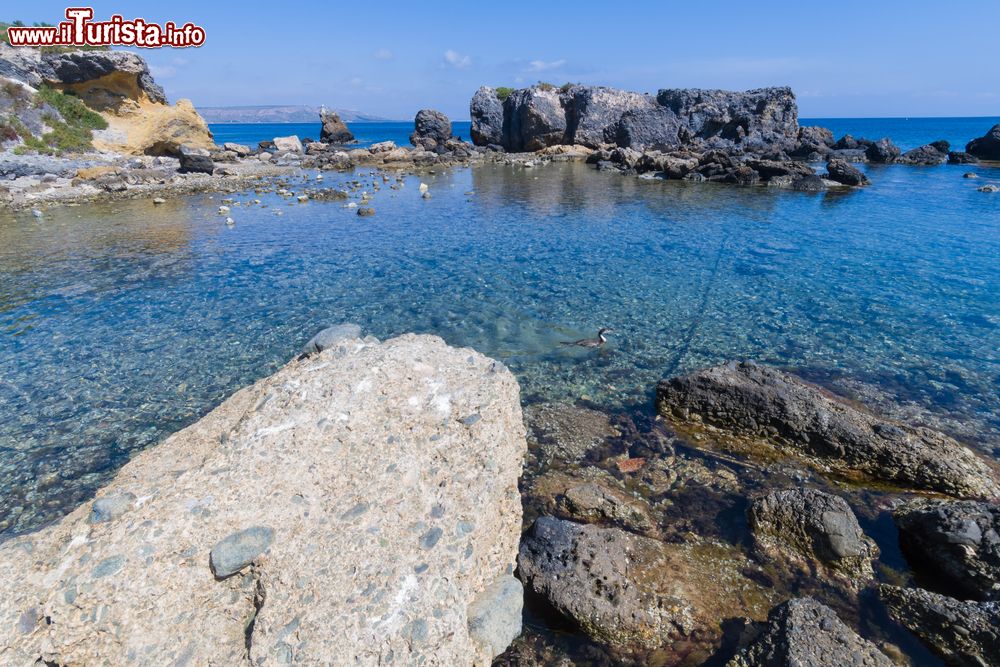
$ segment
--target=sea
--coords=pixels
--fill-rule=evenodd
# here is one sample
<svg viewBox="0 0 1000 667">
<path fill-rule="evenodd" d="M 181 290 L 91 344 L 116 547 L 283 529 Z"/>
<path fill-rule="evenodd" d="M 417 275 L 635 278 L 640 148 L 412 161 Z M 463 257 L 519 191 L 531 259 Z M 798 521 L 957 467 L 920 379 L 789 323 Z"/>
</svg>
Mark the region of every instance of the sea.
<svg viewBox="0 0 1000 667">
<path fill-rule="evenodd" d="M 987 456 L 1000 459 L 1000 195 L 979 192 L 980 185 L 1000 182 L 997 165 L 865 166 L 873 185 L 847 192 L 805 193 L 764 188 L 651 180 L 599 172 L 582 163 L 552 163 L 529 169 L 489 164 L 403 177 L 401 189 L 380 188 L 370 169 L 324 175 L 323 186 L 346 187 L 351 180 L 369 181 L 376 216 L 362 219 L 341 202 L 297 201 L 247 190 L 233 195 L 231 228 L 219 214 L 220 193 L 173 197 L 161 206 L 144 199 L 51 208 L 39 219 L 24 211 L 0 214 L 0 539 L 43 526 L 90 498 L 130 457 L 198 419 L 239 388 L 272 373 L 296 355 L 311 336 L 331 323 L 354 322 L 382 340 L 407 332 L 433 334 L 499 359 L 518 376 L 524 404 L 570 402 L 622 414 L 649 416 L 657 380 L 731 359 L 751 359 L 780 366 L 895 414 L 948 431 Z M 853 136 L 893 138 L 904 149 L 943 138 L 957 148 L 988 130 L 999 118 L 802 119 Z M 212 125 L 217 141 L 255 142 L 291 134 L 318 139 L 319 124 L 298 125 Z M 405 145 L 412 123 L 352 123 L 361 145 L 387 139 Z M 607 346 L 594 352 L 559 343 L 594 335 L 599 326 L 616 330 Z M 317 171 L 304 170 L 287 187 L 315 186 Z M 468 123 L 454 123 L 455 133 L 468 138 Z M 419 183 L 428 184 L 432 198 L 420 198 Z M 924 656 L 914 664 L 937 664 Z"/>
</svg>

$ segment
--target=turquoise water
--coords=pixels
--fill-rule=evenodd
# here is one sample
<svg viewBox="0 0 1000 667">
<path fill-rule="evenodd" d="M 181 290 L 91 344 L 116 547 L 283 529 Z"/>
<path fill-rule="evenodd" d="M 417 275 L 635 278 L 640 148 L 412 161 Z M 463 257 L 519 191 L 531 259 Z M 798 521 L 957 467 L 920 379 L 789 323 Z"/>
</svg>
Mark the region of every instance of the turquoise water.
<svg viewBox="0 0 1000 667">
<path fill-rule="evenodd" d="M 949 429 L 986 452 L 1000 452 L 1000 197 L 975 190 L 985 179 L 1000 182 L 1000 168 L 870 166 L 873 185 L 865 190 L 820 195 L 720 185 L 654 181 L 597 172 L 582 164 L 553 164 L 530 170 L 487 165 L 424 176 L 434 198 L 421 200 L 413 176 L 397 191 L 384 187 L 373 196 L 374 218 L 360 218 L 337 202 L 291 203 L 272 194 L 259 195 L 266 206 L 233 206 L 234 228 L 227 228 L 216 211 L 223 195 L 173 198 L 160 207 L 144 200 L 51 209 L 39 221 L 27 213 L 0 213 L 0 535 L 34 528 L 90 496 L 132 454 L 195 420 L 235 390 L 274 371 L 323 325 L 352 320 L 382 339 L 409 331 L 433 333 L 501 359 L 520 377 L 524 401 L 588 401 L 602 408 L 648 411 L 657 379 L 737 356 L 781 364 L 883 401 L 901 402 L 909 413 Z M 602 325 L 618 331 L 603 351 L 564 348 L 557 343 L 591 335 Z M 382 182 L 365 170 L 355 175 L 326 173 L 327 187 L 355 177 Z M 258 195 L 247 191 L 236 198 L 245 203 Z M 972 169 L 984 178 L 962 179 Z"/>
<path fill-rule="evenodd" d="M 1000 121 L 1000 117 L 974 118 L 801 118 L 800 125 L 818 125 L 829 128 L 837 138 L 849 133 L 855 136 L 876 139 L 887 136 L 892 138 L 904 151 L 940 139 L 950 141 L 953 150 L 962 150 L 971 139 L 984 135 L 989 128 Z M 303 138 L 319 139 L 320 127 L 319 122 L 298 124 L 211 124 L 210 128 L 218 144 L 229 141 L 256 146 L 259 141 L 295 134 Z M 413 129 L 413 121 L 386 121 L 376 122 L 348 123 L 349 127 L 359 141 L 359 147 L 390 139 L 399 145 L 409 145 L 409 136 Z M 471 122 L 467 121 L 455 121 L 452 125 L 454 134 L 469 142 Z"/>
<path fill-rule="evenodd" d="M 233 142 L 245 144 L 256 147 L 258 142 L 272 139 L 277 136 L 297 135 L 301 138 L 310 138 L 319 141 L 321 126 L 320 122 L 309 123 L 235 124 L 210 124 L 210 129 L 217 143 Z M 414 130 L 413 121 L 373 121 L 369 122 L 346 123 L 358 142 L 350 147 L 366 147 L 377 142 L 389 140 L 394 141 L 397 145 L 410 146 L 409 136 Z M 453 134 L 467 141 L 471 141 L 470 136 L 471 123 L 467 121 L 457 121 L 452 123 Z"/>
</svg>

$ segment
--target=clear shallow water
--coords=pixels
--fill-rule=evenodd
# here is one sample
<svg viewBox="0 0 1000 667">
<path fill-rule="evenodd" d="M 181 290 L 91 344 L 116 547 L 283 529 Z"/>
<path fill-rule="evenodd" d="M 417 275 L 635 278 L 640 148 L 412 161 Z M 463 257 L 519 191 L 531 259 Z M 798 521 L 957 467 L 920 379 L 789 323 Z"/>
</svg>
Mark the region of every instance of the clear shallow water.
<svg viewBox="0 0 1000 667">
<path fill-rule="evenodd" d="M 320 122 L 308 123 L 239 124 L 235 123 L 209 124 L 210 129 L 217 143 L 233 142 L 245 144 L 255 147 L 261 141 L 270 140 L 277 136 L 297 135 L 301 138 L 309 138 L 319 140 L 321 128 Z M 362 148 L 378 142 L 390 140 L 401 146 L 410 146 L 409 137 L 414 128 L 413 121 L 347 122 L 348 127 L 355 136 L 358 143 L 352 144 L 350 148 Z M 469 142 L 471 122 L 467 121 L 454 121 L 452 125 L 452 134 Z"/>
<path fill-rule="evenodd" d="M 648 409 L 657 379 L 737 356 L 790 366 L 816 377 L 843 376 L 961 426 L 986 451 L 1000 445 L 1000 197 L 975 191 L 982 182 L 961 178 L 970 167 L 871 167 L 874 186 L 860 191 L 819 195 L 709 184 L 651 181 L 596 172 L 583 164 L 555 164 L 528 170 L 489 165 L 425 176 L 434 198 L 421 200 L 414 177 L 398 192 L 385 187 L 374 195 L 375 218 L 360 218 L 337 202 L 290 203 L 270 193 L 260 196 L 268 206 L 233 206 L 234 228 L 226 228 L 216 210 L 223 195 L 176 198 L 161 206 L 141 201 L 52 209 L 42 220 L 6 213 L 0 219 L 0 527 L 7 534 L 36 526 L 86 498 L 132 454 L 196 419 L 238 388 L 274 371 L 323 325 L 352 320 L 382 339 L 408 331 L 433 333 L 501 359 L 520 377 L 524 401 L 573 401 L 583 397 L 602 407 Z M 602 324 L 618 331 L 609 347 L 597 352 L 560 347 L 559 341 L 589 336 Z M 326 187 L 352 177 L 327 173 Z M 1000 179 L 1000 170 L 979 168 L 985 178 Z"/>
</svg>

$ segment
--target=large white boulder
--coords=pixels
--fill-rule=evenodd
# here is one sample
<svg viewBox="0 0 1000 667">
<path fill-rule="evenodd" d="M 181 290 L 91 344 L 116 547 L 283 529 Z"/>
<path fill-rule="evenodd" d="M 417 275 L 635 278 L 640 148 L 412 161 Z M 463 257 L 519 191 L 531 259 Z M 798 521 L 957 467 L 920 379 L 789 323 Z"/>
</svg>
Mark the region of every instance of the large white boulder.
<svg viewBox="0 0 1000 667">
<path fill-rule="evenodd" d="M 65 665 L 381 664 L 465 665 L 487 664 L 520 630 L 521 586 L 511 576 L 522 522 L 517 482 L 526 448 L 516 380 L 504 366 L 468 349 L 453 349 L 436 337 L 407 335 L 384 342 L 346 337 L 239 392 L 196 423 L 136 457 L 97 498 L 50 527 L 0 545 L 0 664 L 30 666 L 38 660 Z"/>
</svg>

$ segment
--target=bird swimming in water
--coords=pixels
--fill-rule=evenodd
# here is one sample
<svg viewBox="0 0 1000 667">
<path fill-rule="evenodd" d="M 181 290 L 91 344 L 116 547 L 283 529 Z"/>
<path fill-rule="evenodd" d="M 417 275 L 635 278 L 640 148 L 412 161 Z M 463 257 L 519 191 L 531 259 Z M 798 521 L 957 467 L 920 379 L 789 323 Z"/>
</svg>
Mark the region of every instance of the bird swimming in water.
<svg viewBox="0 0 1000 667">
<path fill-rule="evenodd" d="M 588 338 L 575 341 L 562 341 L 561 344 L 569 346 L 570 345 L 584 347 L 600 347 L 607 342 L 606 334 L 614 332 L 613 329 L 604 327 L 598 330 L 596 338 Z"/>
</svg>

